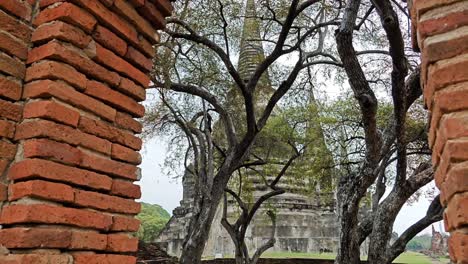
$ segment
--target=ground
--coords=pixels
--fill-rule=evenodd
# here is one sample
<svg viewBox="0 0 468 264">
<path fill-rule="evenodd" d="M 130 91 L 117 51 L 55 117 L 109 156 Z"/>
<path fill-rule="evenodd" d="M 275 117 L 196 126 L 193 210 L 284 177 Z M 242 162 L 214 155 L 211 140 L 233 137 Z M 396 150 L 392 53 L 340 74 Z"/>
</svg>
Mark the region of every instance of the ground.
<svg viewBox="0 0 468 264">
<path fill-rule="evenodd" d="M 412 252 L 406 252 L 396 259 L 394 263 L 417 264 L 445 264 L 449 263 L 449 259 L 447 258 L 433 259 L 420 253 Z M 334 259 L 336 255 L 332 254 L 321 254 L 291 253 L 267 253 L 263 255 L 266 258 L 303 258 L 326 259 Z"/>
</svg>

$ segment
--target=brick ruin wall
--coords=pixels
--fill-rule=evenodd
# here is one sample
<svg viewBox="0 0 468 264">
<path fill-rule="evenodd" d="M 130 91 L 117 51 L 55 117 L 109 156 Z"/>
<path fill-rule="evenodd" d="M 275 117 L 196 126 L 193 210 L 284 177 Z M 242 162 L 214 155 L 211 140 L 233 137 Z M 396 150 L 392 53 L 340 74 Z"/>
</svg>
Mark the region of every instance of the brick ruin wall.
<svg viewBox="0 0 468 264">
<path fill-rule="evenodd" d="M 435 179 L 437 187 L 441 190 L 441 202 L 446 208 L 444 214 L 445 229 L 451 234 L 449 241 L 449 249 L 451 257 L 454 263 L 468 263 L 468 0 L 413 0 L 412 11 L 414 48 L 421 51 L 421 81 L 424 91 L 425 104 L 430 112 L 429 142 L 433 152 L 432 158 L 435 169 Z"/>
<path fill-rule="evenodd" d="M 144 107 L 139 103 L 145 100 L 145 89 L 150 83 L 148 75 L 152 67 L 153 45 L 160 39 L 157 30 L 165 27 L 165 18 L 171 14 L 173 8 L 168 0 L 0 0 L 0 225 L 0 264 L 79 264 L 128 264 L 137 262 L 131 254 L 137 250 L 138 241 L 129 234 L 139 229 L 139 221 L 133 217 L 140 211 L 140 204 L 135 201 L 141 195 L 139 186 L 134 184 L 139 178 L 141 139 L 137 137 L 143 126 L 134 119 L 144 116 Z"/>
</svg>

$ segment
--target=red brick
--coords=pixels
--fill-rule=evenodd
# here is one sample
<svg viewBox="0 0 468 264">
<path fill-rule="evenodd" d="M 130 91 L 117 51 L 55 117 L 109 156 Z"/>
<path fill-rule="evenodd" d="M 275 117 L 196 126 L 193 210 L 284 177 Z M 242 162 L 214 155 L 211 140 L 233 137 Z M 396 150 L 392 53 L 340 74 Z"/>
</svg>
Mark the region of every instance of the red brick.
<svg viewBox="0 0 468 264">
<path fill-rule="evenodd" d="M 165 28 L 166 22 L 164 17 L 154 4 L 149 1 L 145 1 L 145 5 L 139 8 L 138 9 L 141 14 L 148 20 L 152 22 L 152 24 L 155 28 L 156 29 L 161 29 Z"/>
<path fill-rule="evenodd" d="M 82 151 L 74 147 L 67 144 L 60 143 L 46 139 L 35 139 L 31 140 L 26 140 L 23 145 L 24 158 L 40 158 L 53 159 L 58 162 L 73 165 L 78 165 L 82 162 L 83 156 Z"/>
<path fill-rule="evenodd" d="M 0 140 L 0 158 L 8 160 L 13 160 L 16 154 L 16 145 L 5 141 Z"/>
<path fill-rule="evenodd" d="M 21 98 L 22 88 L 20 83 L 12 78 L 11 78 L 0 76 L 0 97 L 3 97 L 17 101 Z"/>
<path fill-rule="evenodd" d="M 0 25 L 2 25 L 2 30 L 6 31 L 7 32 L 20 39 L 26 43 L 28 43 L 31 37 L 31 30 L 28 26 L 17 19 L 5 13 L 0 10 Z"/>
<path fill-rule="evenodd" d="M 448 243 L 450 255 L 451 255 L 452 260 L 456 260 L 460 262 L 457 263 L 465 264 L 468 263 L 468 234 L 466 234 L 459 232 L 453 232 L 449 238 L 449 243 Z"/>
<path fill-rule="evenodd" d="M 9 228 L 0 230 L 0 244 L 10 249 L 18 248 L 22 249 L 39 248 L 45 248 L 49 249 L 56 248 L 66 248 L 70 246 L 71 240 L 71 231 L 69 230 L 46 228 Z"/>
<path fill-rule="evenodd" d="M 149 77 L 144 73 L 134 67 L 129 63 L 111 51 L 106 49 L 100 45 L 96 43 L 96 55 L 93 59 L 98 62 L 109 67 L 122 74 L 134 80 L 144 86 L 148 86 L 150 81 Z"/>
<path fill-rule="evenodd" d="M 448 231 L 452 231 L 458 228 L 461 228 L 468 223 L 468 192 L 463 193 L 454 195 L 449 202 L 446 210 L 446 214 L 448 229 Z"/>
<path fill-rule="evenodd" d="M 419 17 L 429 10 L 432 9 L 442 6 L 450 4 L 454 2 L 461 1 L 459 0 L 416 0 L 418 1 L 413 1 L 414 5 L 414 7 L 413 7 L 417 12 L 417 16 Z"/>
<path fill-rule="evenodd" d="M 138 199 L 141 198 L 141 190 L 139 185 L 136 185 L 131 182 L 122 180 L 116 180 L 118 179 L 114 180 L 113 181 L 113 182 L 111 190 L 111 194 L 125 197 L 130 198 Z"/>
<path fill-rule="evenodd" d="M 59 224 L 102 230 L 108 230 L 112 224 L 112 217 L 108 215 L 86 210 L 41 204 L 25 205 L 21 205 L 12 205 L 3 207 L 0 218 L 0 222 L 3 224 L 19 224 L 24 223 L 47 224 Z"/>
<path fill-rule="evenodd" d="M 21 161 L 15 164 L 11 167 L 8 175 L 10 180 L 21 180 L 34 179 L 38 178 L 62 182 L 99 190 L 110 190 L 112 181 L 109 177 L 89 171 L 76 168 L 45 160 L 35 159 Z"/>
<path fill-rule="evenodd" d="M 41 79 L 62 80 L 73 86 L 79 90 L 84 90 L 86 83 L 87 79 L 85 75 L 80 73 L 71 66 L 67 64 L 61 63 L 54 61 L 41 61 L 41 62 L 34 64 L 26 70 L 26 77 L 25 81 L 28 82 L 35 80 Z"/>
<path fill-rule="evenodd" d="M 59 2 L 63 2 L 63 0 L 39 0 L 39 7 L 42 9 L 43 8 Z"/>
<path fill-rule="evenodd" d="M 16 77 L 20 79 L 24 79 L 26 69 L 24 63 L 23 63 L 19 60 L 15 58 L 13 58 L 5 54 L 0 52 L 0 72 Z"/>
<path fill-rule="evenodd" d="M 113 220 L 113 224 L 111 228 L 111 231 L 118 232 L 137 232 L 140 226 L 140 222 L 138 219 L 126 217 L 114 216 Z"/>
<path fill-rule="evenodd" d="M 70 249 L 91 250 L 105 250 L 107 245 L 107 236 L 103 234 L 100 234 L 96 232 L 84 232 L 76 231 L 72 233 Z"/>
<path fill-rule="evenodd" d="M 132 47 L 130 46 L 125 56 L 125 58 L 132 62 L 134 64 L 145 72 L 150 72 L 153 67 L 153 63 L 151 59 L 152 58 L 148 58 L 144 55 Z"/>
<path fill-rule="evenodd" d="M 47 264 L 51 263 L 56 264 L 69 264 L 70 256 L 63 254 L 60 255 L 54 254 L 49 255 L 45 254 L 8 254 L 10 255 L 0 256 L 0 263 L 5 264 Z"/>
<path fill-rule="evenodd" d="M 100 0 L 105 6 L 110 7 L 112 6 L 115 0 Z"/>
<path fill-rule="evenodd" d="M 171 15 L 173 11 L 173 7 L 170 1 L 166 0 L 155 0 L 157 1 L 153 1 L 158 10 L 160 10 L 163 15 L 167 17 L 167 16 L 171 16 Z"/>
<path fill-rule="evenodd" d="M 456 140 L 451 140 L 447 141 L 444 150 L 444 156 L 446 151 L 447 153 L 451 160 L 468 160 L 468 140 L 466 139 L 454 139 Z"/>
<path fill-rule="evenodd" d="M 15 124 L 12 122 L 11 122 L 4 120 L 0 120 L 0 137 L 11 139 L 14 137 L 15 128 Z M 1 171 L 0 173 L 1 175 Z"/>
<path fill-rule="evenodd" d="M 80 114 L 76 111 L 70 108 L 56 102 L 52 101 L 35 101 L 25 105 L 23 113 L 23 118 L 40 118 L 52 120 L 61 123 L 75 127 L 78 125 Z"/>
<path fill-rule="evenodd" d="M 110 154 L 111 148 L 111 143 L 108 141 L 89 134 L 83 133 L 71 127 L 44 120 L 37 120 L 23 123 L 17 126 L 15 138 L 18 139 L 40 138 L 45 137 L 61 142 L 67 143 L 76 146 L 81 146 L 87 148 L 106 154 Z"/>
<path fill-rule="evenodd" d="M 79 50 L 66 45 L 56 40 L 50 42 L 34 49 L 29 52 L 28 59 L 28 64 L 43 59 L 56 59 L 67 63 L 73 66 L 80 71 L 99 80 L 106 82 L 111 85 L 116 86 L 120 83 L 120 76 L 114 72 L 109 71 L 103 67 L 97 64 L 87 57 Z"/>
<path fill-rule="evenodd" d="M 439 35 L 427 38 L 424 42 L 423 57 L 423 65 L 440 60 L 449 58 L 465 53 L 468 49 L 468 29 L 462 27 L 458 29 Z"/>
<path fill-rule="evenodd" d="M 8 188 L 5 184 L 1 183 L 0 184 L 0 203 L 2 203 L 8 199 Z M 118 223 L 119 225 L 117 226 L 123 226 L 122 221 Z M 114 219 L 113 227 L 116 226 L 115 221 Z M 118 231 L 122 231 L 124 230 L 120 230 Z M 0 173 L 1 175 L 1 170 Z"/>
<path fill-rule="evenodd" d="M 104 173 L 118 177 L 129 179 L 136 180 L 137 176 L 137 170 L 135 166 L 120 162 L 104 158 L 99 157 L 95 155 L 89 154 L 84 155 L 80 166 L 92 170 Z"/>
<path fill-rule="evenodd" d="M 122 78 L 119 86 L 117 89 L 123 93 L 130 96 L 136 100 L 139 101 L 144 101 L 146 98 L 146 91 L 143 87 L 136 84 L 132 81 L 128 79 L 124 78 Z"/>
<path fill-rule="evenodd" d="M 84 191 L 80 190 L 76 190 L 75 195 L 75 204 L 80 206 L 102 210 L 112 212 L 130 214 L 139 214 L 141 207 L 141 205 L 133 200 L 108 195 L 95 192 Z"/>
<path fill-rule="evenodd" d="M 75 90 L 71 87 L 63 83 L 47 80 L 39 81 L 28 84 L 24 87 L 24 98 L 48 98 L 55 97 L 78 108 L 91 112 L 106 120 L 114 121 L 116 116 L 116 110 L 104 104 L 103 103 Z"/>
<path fill-rule="evenodd" d="M 122 0 L 114 0 L 114 6 L 115 6 L 114 10 L 135 26 L 137 30 L 148 38 L 154 43 L 157 43 L 159 40 L 159 35 L 149 22 L 139 15 L 138 13 L 132 5 L 126 1 Z"/>
<path fill-rule="evenodd" d="M 129 147 L 135 150 L 140 150 L 142 145 L 142 140 L 126 132 L 105 123 L 101 121 L 95 120 L 85 117 L 81 117 L 79 124 L 79 128 L 83 131 L 87 133 L 93 134 L 111 141 L 111 142 L 115 142 Z"/>
<path fill-rule="evenodd" d="M 142 131 L 142 124 L 134 119 L 129 115 L 121 112 L 117 112 L 115 120 L 116 124 L 121 128 L 130 130 L 136 133 L 141 133 Z"/>
<path fill-rule="evenodd" d="M 2 159 L 0 159 L 0 176 L 4 174 L 3 173 L 7 170 L 7 166 L 8 167 L 10 162 L 6 160 Z"/>
<path fill-rule="evenodd" d="M 58 6 L 54 5 L 53 8 L 47 8 L 41 11 L 34 21 L 34 25 L 37 27 L 45 23 L 56 20 L 60 20 L 77 26 L 89 33 L 93 30 L 97 22 L 95 18 L 87 12 L 80 8 L 70 3 L 66 2 L 58 5 Z"/>
<path fill-rule="evenodd" d="M 456 165 L 450 169 L 447 175 L 444 183 L 442 183 L 441 190 L 441 200 L 445 206 L 454 194 L 465 192 L 468 192 L 468 162 L 464 162 Z M 113 185 L 114 187 L 114 182 Z"/>
<path fill-rule="evenodd" d="M 19 40 L 14 38 L 10 35 L 6 33 L 0 31 L 0 51 L 3 51 L 10 55 L 15 56 L 23 60 L 27 58 L 28 49 L 25 43 Z"/>
<path fill-rule="evenodd" d="M 125 55 L 127 51 L 127 43 L 116 35 L 106 28 L 99 25 L 98 25 L 95 30 L 93 34 L 94 40 L 96 41 L 105 47 L 113 51 L 121 56 Z"/>
<path fill-rule="evenodd" d="M 137 117 L 143 117 L 145 111 L 144 107 L 131 98 L 118 92 L 99 82 L 93 81 L 87 81 L 87 87 L 85 93 L 89 95 L 99 99 L 105 102 L 118 109 L 129 112 L 131 114 Z"/>
<path fill-rule="evenodd" d="M 53 201 L 64 202 L 74 202 L 74 193 L 73 189 L 68 185 L 50 182 L 38 180 L 33 180 L 31 181 L 21 182 L 14 184 L 10 184 L 9 187 L 10 193 L 9 200 L 14 201 L 26 197 L 40 198 Z"/>
<path fill-rule="evenodd" d="M 99 1 L 91 0 L 73 0 L 87 9 L 91 13 L 95 15 L 100 21 L 102 24 L 111 29 L 116 33 L 130 41 L 136 44 L 137 40 L 137 33 L 135 29 L 127 22 L 122 18 L 108 9 L 108 8 Z"/>
<path fill-rule="evenodd" d="M 0 7 L 4 10 L 12 14 L 28 21 L 31 19 L 31 6 L 27 3 L 23 1 L 19 0 L 9 0 L 7 1 L 0 1 Z"/>
<path fill-rule="evenodd" d="M 136 258 L 132 256 L 120 255 L 115 255 L 86 253 L 75 253 L 74 255 L 73 253 L 74 259 L 74 264 L 118 264 L 135 264 L 136 262 Z"/>
<path fill-rule="evenodd" d="M 125 147 L 118 144 L 112 144 L 111 155 L 112 158 L 114 159 L 123 161 L 128 162 L 132 164 L 137 165 L 141 164 L 142 160 L 141 155 L 137 152 L 131 149 Z"/>
<path fill-rule="evenodd" d="M 140 35 L 139 38 L 139 42 L 137 46 L 145 55 L 151 58 L 154 57 L 156 52 L 154 48 L 150 42 L 144 37 Z"/>
<path fill-rule="evenodd" d="M 37 28 L 32 35 L 32 41 L 37 44 L 45 43 L 53 39 L 57 39 L 68 42 L 78 47 L 83 48 L 87 47 L 92 38 L 80 29 L 69 24 L 65 23 L 61 21 L 54 21 L 49 24 L 44 24 Z"/>
<path fill-rule="evenodd" d="M 435 17 L 429 17 L 422 20 L 418 23 L 418 32 L 421 38 L 425 38 L 428 36 L 444 33 L 451 30 L 455 29 L 463 25 L 468 25 L 468 10 L 463 10 L 463 5 L 467 3 L 460 2 L 460 3 L 452 5 L 451 10 L 445 10 L 451 13 L 439 14 Z M 445 6 L 444 10 L 448 8 Z M 440 9 L 435 11 L 441 11 Z"/>
<path fill-rule="evenodd" d="M 112 234 L 108 235 L 108 246 L 107 250 L 109 251 L 116 252 L 136 252 L 138 249 L 138 239 L 122 234 Z"/>
<path fill-rule="evenodd" d="M 21 105 L 2 100 L 0 98 L 0 117 L 3 117 L 7 119 L 15 121 L 19 121 L 21 118 L 21 111 L 22 113 Z"/>
</svg>

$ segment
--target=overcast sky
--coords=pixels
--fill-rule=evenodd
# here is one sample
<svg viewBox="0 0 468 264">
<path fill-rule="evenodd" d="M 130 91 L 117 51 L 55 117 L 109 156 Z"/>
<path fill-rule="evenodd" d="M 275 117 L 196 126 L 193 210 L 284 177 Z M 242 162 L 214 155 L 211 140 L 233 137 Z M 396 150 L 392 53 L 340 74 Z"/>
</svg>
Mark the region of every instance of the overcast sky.
<svg viewBox="0 0 468 264">
<path fill-rule="evenodd" d="M 173 209 L 178 206 L 182 196 L 182 185 L 180 180 L 174 180 L 163 174 L 161 167 L 163 163 L 166 151 L 164 143 L 161 139 L 157 138 L 145 143 L 143 153 L 143 162 L 141 166 L 143 175 L 142 179 L 140 183 L 142 187 L 142 201 L 154 204 L 159 204 L 171 214 Z M 430 202 L 424 198 L 422 198 L 412 205 L 406 205 L 401 211 L 396 221 L 394 230 L 400 234 L 407 228 L 425 215 Z M 438 230 L 444 225 L 438 223 L 433 226 Z M 428 228 L 423 233 L 430 233 L 432 229 Z"/>
</svg>

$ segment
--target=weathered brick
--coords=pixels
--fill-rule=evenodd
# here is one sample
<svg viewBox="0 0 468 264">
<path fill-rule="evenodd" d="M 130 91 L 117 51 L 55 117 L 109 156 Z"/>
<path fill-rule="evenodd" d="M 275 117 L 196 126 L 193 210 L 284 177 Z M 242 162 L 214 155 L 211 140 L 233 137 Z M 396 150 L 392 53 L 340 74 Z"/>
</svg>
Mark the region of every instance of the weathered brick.
<svg viewBox="0 0 468 264">
<path fill-rule="evenodd" d="M 24 98 L 48 98 L 55 97 L 80 109 L 91 112 L 104 119 L 110 121 L 114 121 L 116 117 L 116 110 L 108 106 L 103 103 L 75 90 L 71 87 L 63 83 L 47 80 L 39 81 L 27 84 L 24 88 Z"/>
<path fill-rule="evenodd" d="M 24 63 L 22 63 L 19 59 L 13 58 L 9 56 L 6 54 L 0 52 L 0 72 L 22 79 L 24 78 L 26 69 Z"/>
<path fill-rule="evenodd" d="M 60 224 L 80 227 L 101 230 L 108 230 L 112 224 L 112 217 L 108 215 L 86 210 L 41 204 L 23 205 L 18 204 L 16 205 L 11 205 L 3 207 L 0 217 L 0 223 L 5 224 L 19 224 L 23 223 L 50 224 Z"/>
<path fill-rule="evenodd" d="M 79 165 L 82 161 L 83 157 L 82 151 L 70 145 L 53 141 L 46 139 L 32 139 L 24 142 L 23 146 L 24 158 L 42 158 L 53 159 L 58 162 L 67 164 L 72 165 Z"/>
<path fill-rule="evenodd" d="M 156 52 L 156 51 L 153 46 L 144 36 L 140 35 L 139 37 L 139 41 L 137 47 L 147 56 L 151 57 L 151 58 L 155 56 Z"/>
<path fill-rule="evenodd" d="M 449 238 L 448 244 L 449 250 L 449 252 L 454 263 L 459 263 L 463 264 L 468 263 L 468 234 L 459 232 L 453 232 Z"/>
<path fill-rule="evenodd" d="M 76 27 L 61 21 L 54 21 L 48 24 L 44 24 L 37 28 L 32 35 L 32 40 L 35 44 L 39 44 L 47 42 L 53 39 L 58 39 L 67 42 L 69 42 L 77 47 L 84 48 L 88 46 L 92 38 L 80 29 Z"/>
<path fill-rule="evenodd" d="M 137 232 L 140 226 L 140 222 L 138 219 L 134 218 L 124 217 L 118 216 L 114 216 L 113 219 L 113 224 L 111 228 L 111 231 L 118 232 Z"/>
<path fill-rule="evenodd" d="M 93 59 L 98 62 L 109 67 L 123 75 L 124 75 L 134 80 L 139 83 L 145 87 L 149 85 L 150 80 L 148 76 L 114 53 L 98 44 L 96 44 L 96 55 Z"/>
<path fill-rule="evenodd" d="M 132 81 L 128 79 L 124 78 L 122 78 L 118 88 L 116 89 L 118 90 L 125 94 L 130 96 L 136 100 L 139 101 L 144 101 L 146 98 L 146 91 L 143 87 L 136 84 Z"/>
<path fill-rule="evenodd" d="M 70 246 L 71 240 L 71 236 L 72 232 L 69 230 L 58 229 L 48 228 L 9 228 L 0 230 L 0 244 L 10 249 L 19 248 L 23 249 L 38 248 L 66 248 Z"/>
<path fill-rule="evenodd" d="M 0 176 L 3 175 L 3 174 L 7 169 L 10 163 L 11 162 L 4 159 L 0 159 Z"/>
<path fill-rule="evenodd" d="M 22 40 L 23 42 L 28 43 L 31 37 L 31 30 L 28 26 L 17 19 L 5 13 L 0 10 L 0 25 L 2 25 L 2 30 L 3 30 Z"/>
<path fill-rule="evenodd" d="M 132 256 L 122 255 L 97 254 L 92 253 L 75 253 L 74 255 L 73 253 L 74 260 L 74 264 L 117 264 L 115 263 L 122 264 L 135 264 L 136 262 L 136 257 Z"/>
<path fill-rule="evenodd" d="M 151 59 L 152 58 L 148 58 L 144 55 L 134 48 L 130 46 L 128 49 L 127 53 L 125 54 L 125 58 L 144 71 L 145 72 L 150 72 L 153 67 L 153 63 Z"/>
<path fill-rule="evenodd" d="M 42 10 L 34 20 L 34 25 L 37 27 L 45 23 L 56 20 L 60 20 L 74 25 L 79 27 L 88 33 L 92 32 L 97 22 L 94 17 L 84 10 L 69 2 L 65 2 L 57 5 L 53 5 L 52 8 L 47 8 Z"/>
<path fill-rule="evenodd" d="M 137 117 L 143 117 L 145 111 L 144 107 L 131 98 L 110 88 L 102 83 L 94 81 L 87 81 L 87 87 L 85 93 L 101 100 L 120 110 L 125 111 Z"/>
<path fill-rule="evenodd" d="M 50 161 L 37 159 L 32 159 L 30 160 L 26 160 L 16 163 L 10 168 L 8 176 L 10 180 L 20 180 L 35 179 L 37 178 L 62 182 L 99 190 L 111 190 L 112 180 L 108 177 L 104 175 L 89 171 L 64 165 Z"/>
<path fill-rule="evenodd" d="M 101 121 L 91 119 L 83 116 L 80 120 L 79 124 L 79 128 L 83 131 L 106 139 L 112 142 L 115 142 L 129 147 L 135 150 L 140 150 L 142 145 L 142 141 L 140 138 L 136 137 L 129 133 L 121 130 L 105 123 Z"/>
<path fill-rule="evenodd" d="M 448 202 L 452 197 L 454 195 L 458 193 L 468 192 L 468 162 L 466 161 L 461 163 L 460 163 L 451 168 L 447 174 L 446 179 L 442 184 L 440 190 L 441 188 L 441 199 L 442 203 L 446 206 Z M 114 182 L 113 185 L 114 187 Z"/>
<path fill-rule="evenodd" d="M 69 264 L 70 262 L 71 256 L 64 254 L 59 255 L 55 254 L 47 255 L 49 254 L 8 254 L 10 255 L 0 256 L 0 263 L 9 264 L 46 264 L 50 263 L 57 264 Z"/>
<path fill-rule="evenodd" d="M 120 78 L 118 74 L 114 72 L 112 72 L 97 64 L 90 59 L 79 50 L 70 46 L 68 46 L 54 39 L 53 41 L 31 50 L 28 55 L 28 63 L 36 62 L 36 61 L 44 59 L 56 59 L 67 63 L 73 66 L 80 71 L 99 80 L 106 82 L 111 85 L 116 86 L 120 83 Z"/>
<path fill-rule="evenodd" d="M 134 7 L 128 1 L 120 0 L 114 0 L 114 6 L 115 6 L 114 10 L 125 18 L 136 27 L 137 30 L 148 38 L 154 43 L 157 43 L 159 40 L 159 35 L 149 22 L 138 14 Z"/>
<path fill-rule="evenodd" d="M 448 203 L 446 211 L 445 210 L 446 216 L 446 220 L 448 228 L 448 231 L 453 231 L 458 228 L 461 228 L 468 223 L 468 214 L 465 213 L 468 212 L 468 192 L 456 194 L 452 197 Z"/>
<path fill-rule="evenodd" d="M 137 214 L 140 212 L 141 206 L 140 204 L 132 200 L 104 194 L 93 192 L 78 190 L 75 193 L 75 204 L 80 206 L 102 210 L 112 212 L 130 214 Z"/>
<path fill-rule="evenodd" d="M 161 13 L 151 1 L 145 1 L 145 2 L 144 6 L 138 8 L 139 11 L 149 22 L 150 20 L 155 29 L 162 29 L 165 27 L 166 23 L 164 16 Z"/>
<path fill-rule="evenodd" d="M 136 252 L 138 249 L 138 239 L 124 234 L 111 234 L 109 235 L 108 236 L 108 245 L 107 250 L 113 252 Z"/>
<path fill-rule="evenodd" d="M 63 0 L 39 0 L 39 6 L 41 9 L 47 7 L 51 5 L 59 2 L 63 2 Z"/>
<path fill-rule="evenodd" d="M 35 80 L 42 79 L 58 80 L 62 80 L 73 86 L 79 90 L 84 90 L 86 85 L 87 79 L 85 75 L 80 73 L 74 68 L 70 65 L 54 61 L 41 61 L 38 63 L 36 63 L 27 69 L 26 73 L 26 77 L 25 81 L 28 82 Z"/>
<path fill-rule="evenodd" d="M 419 37 L 423 39 L 429 36 L 444 33 L 446 32 L 468 24 L 468 6 L 466 2 L 463 1 L 431 10 L 423 15 L 420 19 L 418 25 L 418 29 Z"/>
<path fill-rule="evenodd" d="M 10 55 L 15 56 L 23 60 L 27 59 L 27 55 L 28 49 L 25 43 L 17 39 L 6 33 L 0 31 L 0 51 L 3 51 Z"/>
<path fill-rule="evenodd" d="M 21 105 L 13 103 L 3 100 L 0 99 L 0 117 L 3 117 L 7 119 L 15 121 L 19 121 L 21 119 L 22 109 Z"/>
<path fill-rule="evenodd" d="M 136 133 L 141 133 L 143 128 L 142 129 L 142 124 L 134 119 L 129 115 L 121 112 L 117 112 L 115 119 L 116 124 L 121 128 L 130 130 Z"/>
<path fill-rule="evenodd" d="M 140 7 L 144 5 L 145 1 L 146 0 L 130 0 L 131 3 L 136 7 Z"/>
<path fill-rule="evenodd" d="M 122 178 L 135 180 L 137 177 L 137 170 L 135 166 L 120 162 L 109 159 L 99 157 L 95 155 L 89 154 L 84 154 L 80 166 L 88 169 Z"/>
<path fill-rule="evenodd" d="M 2 203 L 8 199 L 8 188 L 5 184 L 1 183 L 0 184 L 0 203 Z M 123 225 L 122 221 L 120 221 L 118 227 L 122 227 Z M 114 219 L 113 227 L 116 226 L 115 221 Z M 0 170 L 0 175 L 2 171 Z M 1 164 L 0 165 L 0 169 L 1 169 Z M 120 230 L 118 231 L 122 231 L 124 230 Z M 1 163 L 1 159 L 0 162 Z"/>
<path fill-rule="evenodd" d="M 17 81 L 10 77 L 1 76 L 0 74 L 0 97 L 2 97 L 16 101 L 18 101 L 21 97 L 22 89 L 21 84 Z"/>
<path fill-rule="evenodd" d="M 118 144 L 112 144 L 111 155 L 112 158 L 114 159 L 123 161 L 128 162 L 132 164 L 137 165 L 141 164 L 142 160 L 140 153 L 126 147 L 122 146 Z"/>
<path fill-rule="evenodd" d="M 15 127 L 15 123 L 5 120 L 0 120 L 0 137 L 11 139 L 14 137 Z M 1 171 L 0 173 L 1 175 Z"/>
<path fill-rule="evenodd" d="M 75 127 L 78 125 L 80 114 L 76 111 L 70 108 L 56 102 L 52 101 L 35 101 L 25 105 L 23 113 L 23 118 L 40 118 L 52 120 L 61 123 Z"/>
<path fill-rule="evenodd" d="M 9 194 L 10 192 L 9 200 L 14 201 L 26 197 L 40 198 L 53 201 L 64 202 L 74 202 L 74 193 L 73 188 L 67 185 L 63 184 L 50 182 L 39 180 L 33 180 L 31 181 L 21 182 L 9 185 Z"/>
<path fill-rule="evenodd" d="M 13 160 L 16 154 L 16 145 L 5 141 L 0 140 L 0 158 L 8 160 Z"/>
<path fill-rule="evenodd" d="M 93 37 L 95 41 L 96 41 L 105 47 L 113 51 L 121 56 L 125 55 L 127 51 L 127 43 L 119 37 L 106 28 L 99 25 L 98 25 L 93 33 Z"/>
<path fill-rule="evenodd" d="M 17 139 L 25 139 L 46 137 L 56 141 L 63 142 L 76 146 L 80 146 L 106 154 L 110 154 L 111 148 L 111 143 L 108 141 L 89 134 L 83 133 L 71 127 L 59 124 L 46 120 L 37 120 L 23 123 L 17 126 L 15 137 Z"/>
<path fill-rule="evenodd" d="M 105 250 L 107 245 L 107 237 L 106 235 L 95 232 L 87 232 L 73 231 L 71 237 L 71 242 L 69 247 L 70 249 L 91 250 Z"/>
<path fill-rule="evenodd" d="M 126 21 L 110 10 L 104 5 L 100 1 L 90 0 L 73 0 L 78 3 L 85 8 L 97 18 L 99 19 L 102 24 L 111 29 L 116 33 L 130 41 L 136 44 L 137 40 L 137 33 L 135 29 Z"/>
<path fill-rule="evenodd" d="M 112 184 L 111 193 L 111 194 L 124 197 L 137 199 L 141 198 L 141 189 L 139 185 L 136 185 L 129 181 L 115 179 Z"/>
<path fill-rule="evenodd" d="M 468 27 L 461 27 L 461 28 L 442 34 L 429 37 L 424 41 L 423 58 L 423 64 L 434 62 L 440 60 L 450 58 L 462 54 L 468 50 L 468 46 L 467 42 L 468 38 Z"/>
<path fill-rule="evenodd" d="M 27 21 L 31 20 L 31 6 L 26 2 L 19 0 L 10 0 L 6 1 L 0 1 L 0 7 L 10 13 L 14 15 Z"/>
<path fill-rule="evenodd" d="M 170 1 L 168 0 L 156 0 L 158 1 L 153 1 L 158 10 L 160 10 L 163 15 L 166 16 L 166 17 L 171 15 L 173 11 L 173 7 Z"/>
</svg>

